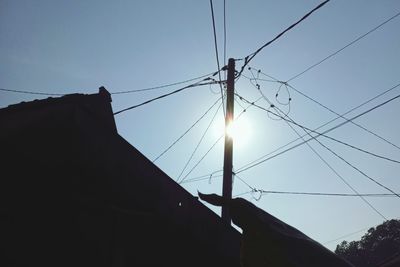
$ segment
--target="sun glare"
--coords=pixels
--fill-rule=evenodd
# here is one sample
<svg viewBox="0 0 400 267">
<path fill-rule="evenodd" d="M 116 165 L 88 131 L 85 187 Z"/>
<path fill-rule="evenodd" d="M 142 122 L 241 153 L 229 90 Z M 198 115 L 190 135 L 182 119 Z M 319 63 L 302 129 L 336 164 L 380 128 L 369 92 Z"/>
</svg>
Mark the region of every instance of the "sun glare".
<svg viewBox="0 0 400 267">
<path fill-rule="evenodd" d="M 243 117 L 232 122 L 227 126 L 225 130 L 225 134 L 229 137 L 233 139 L 234 145 L 235 146 L 240 147 L 247 144 L 251 137 L 251 127 L 249 121 Z"/>
</svg>

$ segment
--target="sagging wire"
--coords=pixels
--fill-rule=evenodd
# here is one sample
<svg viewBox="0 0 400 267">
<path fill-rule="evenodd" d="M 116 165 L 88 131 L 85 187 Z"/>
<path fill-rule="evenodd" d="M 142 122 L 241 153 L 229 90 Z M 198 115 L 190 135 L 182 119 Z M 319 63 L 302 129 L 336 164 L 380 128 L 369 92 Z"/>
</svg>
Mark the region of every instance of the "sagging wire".
<svg viewBox="0 0 400 267">
<path fill-rule="evenodd" d="M 214 121 L 222 105 L 222 102 L 218 107 L 213 116 L 211 120 L 205 130 L 196 146 L 191 155 L 186 163 L 184 167 L 180 173 L 177 179 L 178 182 L 181 177 L 188 166 L 203 140 Z"/>
<path fill-rule="evenodd" d="M 291 103 L 292 99 L 286 83 L 280 81 L 276 81 L 281 84 L 278 88 L 278 90 L 275 94 L 275 99 L 277 103 L 288 108 L 287 109 L 286 111 L 282 111 L 283 115 L 284 118 L 288 116 L 291 110 Z M 276 109 L 276 105 L 269 100 L 263 92 L 259 83 L 258 82 L 260 72 L 261 74 L 261 70 L 257 70 L 257 78 L 251 68 L 250 66 L 248 69 L 251 74 L 252 78 L 251 80 L 250 78 L 250 83 L 257 89 L 263 98 L 267 101 L 269 105 L 268 109 L 269 111 L 272 109 Z M 278 99 L 279 93 L 283 85 L 286 89 L 287 90 L 288 98 L 287 102 L 282 102 Z M 270 119 L 277 121 L 278 121 L 282 120 L 282 116 L 274 116 L 270 114 L 275 114 L 272 112 L 268 112 L 267 115 Z"/>
<path fill-rule="evenodd" d="M 179 183 L 179 184 L 191 182 L 195 182 L 204 180 L 209 179 L 207 180 L 211 181 L 212 177 L 222 177 L 222 175 L 215 176 L 214 174 L 222 171 L 223 170 L 218 170 L 213 172 L 209 175 L 204 175 L 199 177 L 195 177 L 190 179 L 185 180 L 189 175 L 200 163 L 205 157 L 215 146 L 224 136 L 224 134 L 222 134 L 215 142 L 211 147 L 202 157 L 192 168 Z M 253 106 L 259 101 L 263 98 L 261 97 L 260 97 L 250 104 L 240 112 L 240 114 L 234 119 L 235 121 L 239 119 L 248 109 L 249 108 Z M 241 100 L 242 100 L 240 96 L 238 96 Z"/>
<path fill-rule="evenodd" d="M 248 187 L 251 188 L 249 189 L 251 190 L 246 193 L 250 193 L 252 198 L 257 201 L 259 201 L 262 197 L 262 190 L 260 190 L 254 187 L 247 183 L 244 179 L 237 175 L 237 173 L 233 171 L 232 173 L 234 178 L 237 178 L 239 180 Z M 259 195 L 256 195 L 257 194 Z"/>
<path fill-rule="evenodd" d="M 289 84 L 289 80 L 285 82 L 281 81 L 274 77 L 265 73 L 262 71 L 260 71 L 260 74 L 273 80 L 269 80 L 260 78 L 258 80 L 274 82 L 276 82 L 284 84 L 287 86 L 287 89 L 291 89 L 309 100 L 313 102 L 321 107 L 338 116 L 340 116 L 336 118 L 341 118 L 345 120 L 348 118 L 344 117 L 345 113 L 341 115 L 322 103 L 294 87 L 293 85 Z M 374 136 L 379 139 L 392 146 L 400 150 L 400 146 L 399 146 L 395 144 L 391 141 L 375 132 L 370 130 L 356 122 L 352 121 L 351 124 L 352 124 Z M 365 104 L 368 103 L 382 95 L 387 93 L 392 90 L 396 88 L 397 87 L 393 87 L 388 90 L 384 91 L 384 92 L 379 94 L 375 97 L 367 101 Z"/>
</svg>

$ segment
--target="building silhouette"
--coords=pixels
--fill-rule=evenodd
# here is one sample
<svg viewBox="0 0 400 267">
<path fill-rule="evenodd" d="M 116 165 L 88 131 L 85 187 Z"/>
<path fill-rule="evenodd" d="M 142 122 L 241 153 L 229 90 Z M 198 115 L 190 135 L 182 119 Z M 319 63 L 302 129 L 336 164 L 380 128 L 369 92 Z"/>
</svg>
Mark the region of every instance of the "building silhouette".
<svg viewBox="0 0 400 267">
<path fill-rule="evenodd" d="M 0 266 L 239 266 L 240 234 L 233 228 L 223 224 L 220 218 L 170 178 L 118 134 L 112 113 L 110 94 L 102 87 L 98 94 L 87 95 L 75 94 L 18 104 L 0 110 L 1 164 L 0 195 L 1 222 L 0 249 L 3 255 L 0 259 Z"/>
<path fill-rule="evenodd" d="M 352 266 L 299 231 L 242 199 L 234 199 L 231 203 L 232 214 L 237 225 L 243 229 L 243 235 L 229 225 L 168 176 L 118 134 L 111 106 L 111 96 L 106 89 L 100 87 L 99 94 L 74 94 L 13 105 L 0 110 L 0 157 L 1 167 L 0 190 L 0 252 L 0 266 L 227 266 L 234 267 L 245 266 L 303 267 Z M 208 196 L 205 201 L 221 207 L 219 196 Z"/>
</svg>

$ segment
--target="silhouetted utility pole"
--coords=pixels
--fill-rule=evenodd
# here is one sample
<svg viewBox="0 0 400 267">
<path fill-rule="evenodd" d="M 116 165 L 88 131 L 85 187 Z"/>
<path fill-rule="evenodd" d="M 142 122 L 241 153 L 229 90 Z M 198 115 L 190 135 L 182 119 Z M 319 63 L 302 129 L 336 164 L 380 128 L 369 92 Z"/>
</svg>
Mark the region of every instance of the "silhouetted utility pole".
<svg viewBox="0 0 400 267">
<path fill-rule="evenodd" d="M 229 200 L 232 198 L 232 176 L 233 162 L 233 141 L 232 137 L 226 134 L 227 127 L 233 122 L 234 108 L 234 92 L 235 70 L 235 60 L 231 57 L 228 62 L 227 87 L 227 99 L 225 119 L 225 135 L 224 156 L 223 179 L 223 190 L 222 195 L 224 199 Z M 231 218 L 229 210 L 229 206 L 223 204 L 222 209 L 222 214 L 221 214 L 223 221 L 230 225 L 231 223 Z"/>
</svg>

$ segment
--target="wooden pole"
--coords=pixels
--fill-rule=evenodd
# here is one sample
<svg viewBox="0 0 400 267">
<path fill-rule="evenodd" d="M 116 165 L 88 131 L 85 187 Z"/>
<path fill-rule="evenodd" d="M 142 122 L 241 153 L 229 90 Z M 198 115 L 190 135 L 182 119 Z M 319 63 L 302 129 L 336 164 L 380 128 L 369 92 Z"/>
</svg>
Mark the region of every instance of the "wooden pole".
<svg viewBox="0 0 400 267">
<path fill-rule="evenodd" d="M 225 133 L 224 156 L 223 179 L 223 187 L 222 194 L 223 198 L 229 201 L 232 197 L 232 184 L 233 152 L 233 142 L 232 137 L 227 135 L 226 131 L 229 126 L 233 121 L 234 111 L 234 93 L 235 71 L 235 60 L 231 57 L 228 62 L 228 66 L 227 85 L 227 99 L 225 119 Z M 223 204 L 221 216 L 224 222 L 230 225 L 231 223 L 231 218 L 229 210 L 229 206 Z"/>
</svg>

